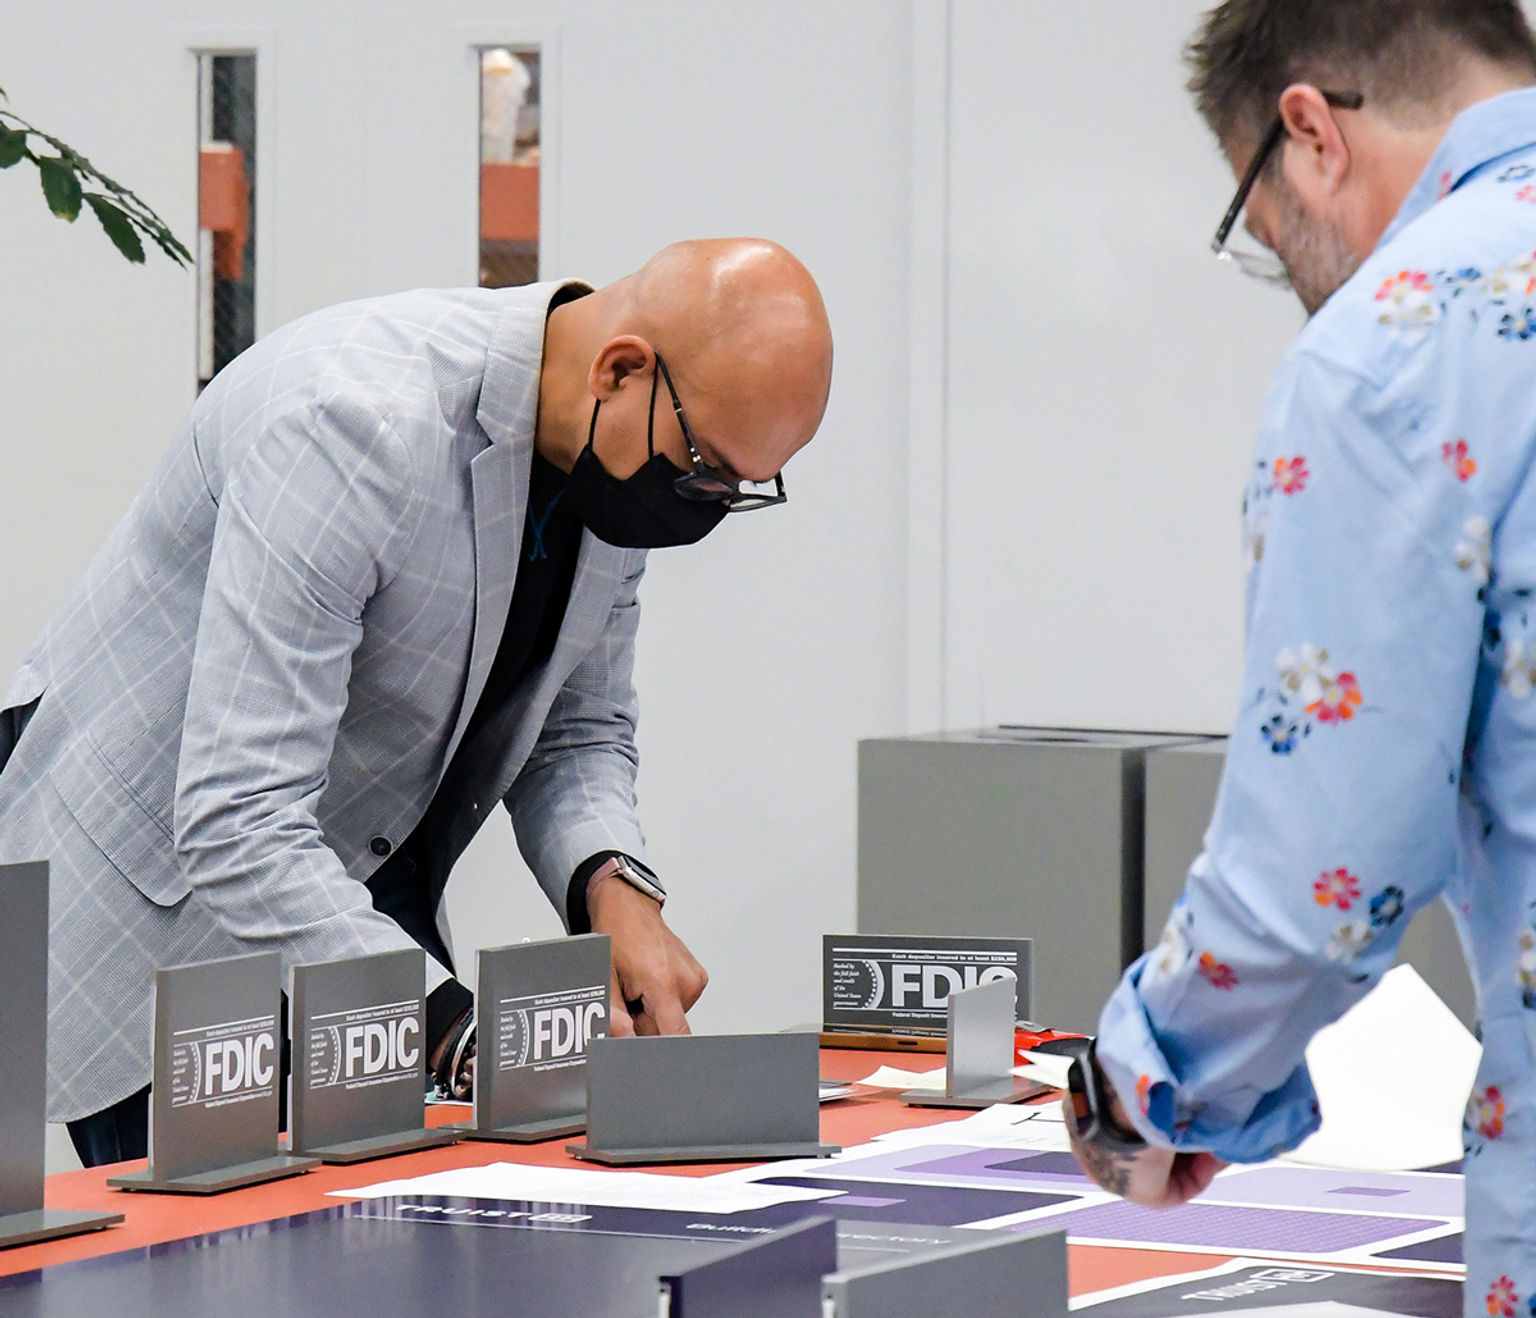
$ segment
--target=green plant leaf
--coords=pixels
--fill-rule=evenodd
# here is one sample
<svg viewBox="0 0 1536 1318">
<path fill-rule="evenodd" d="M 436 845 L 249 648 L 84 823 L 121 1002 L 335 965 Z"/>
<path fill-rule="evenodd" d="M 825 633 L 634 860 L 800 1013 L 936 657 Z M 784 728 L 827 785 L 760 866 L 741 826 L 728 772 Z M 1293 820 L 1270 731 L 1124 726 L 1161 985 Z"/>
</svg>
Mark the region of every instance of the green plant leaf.
<svg viewBox="0 0 1536 1318">
<path fill-rule="evenodd" d="M 0 125 L 0 169 L 12 167 L 25 156 L 27 134 L 25 130 L 12 130 Z"/>
<path fill-rule="evenodd" d="M 97 194 L 86 194 L 85 198 L 103 228 L 113 243 L 124 257 L 134 263 L 144 263 L 145 251 L 138 234 L 126 215 L 110 201 Z"/>
<path fill-rule="evenodd" d="M 78 216 L 82 202 L 82 190 L 80 182 L 74 171 L 62 158 L 44 157 L 38 161 L 41 184 L 48 204 L 52 212 L 60 218 L 73 222 Z"/>
</svg>

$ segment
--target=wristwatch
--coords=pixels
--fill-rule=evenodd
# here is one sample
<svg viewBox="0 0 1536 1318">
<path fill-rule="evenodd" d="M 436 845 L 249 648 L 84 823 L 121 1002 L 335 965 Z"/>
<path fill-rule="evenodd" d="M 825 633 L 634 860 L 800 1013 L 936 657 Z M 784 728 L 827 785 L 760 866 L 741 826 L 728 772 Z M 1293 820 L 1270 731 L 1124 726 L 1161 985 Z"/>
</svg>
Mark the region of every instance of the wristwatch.
<svg viewBox="0 0 1536 1318">
<path fill-rule="evenodd" d="M 666 893 L 655 873 L 646 866 L 633 858 L 621 853 L 609 857 L 593 873 L 588 881 L 587 890 L 589 894 L 600 880 L 610 877 L 617 877 L 663 906 L 666 901 Z"/>
<path fill-rule="evenodd" d="M 1090 1038 L 1075 1038 L 1062 1041 L 1058 1049 L 1071 1060 L 1068 1076 L 1067 1111 L 1077 1139 L 1118 1153 L 1136 1154 L 1149 1146 L 1137 1131 L 1125 1128 L 1113 1116 L 1102 1070 L 1097 1063 L 1094 1040 Z"/>
</svg>

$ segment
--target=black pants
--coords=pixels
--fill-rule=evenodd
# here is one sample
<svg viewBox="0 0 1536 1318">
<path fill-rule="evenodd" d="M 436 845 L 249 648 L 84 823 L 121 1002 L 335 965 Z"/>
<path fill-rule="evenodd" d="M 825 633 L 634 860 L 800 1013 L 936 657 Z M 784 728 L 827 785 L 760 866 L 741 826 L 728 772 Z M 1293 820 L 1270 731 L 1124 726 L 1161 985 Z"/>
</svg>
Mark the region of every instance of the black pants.
<svg viewBox="0 0 1536 1318">
<path fill-rule="evenodd" d="M 83 1165 L 89 1167 L 147 1157 L 149 1085 L 103 1110 L 67 1123 L 70 1138 Z"/>
</svg>

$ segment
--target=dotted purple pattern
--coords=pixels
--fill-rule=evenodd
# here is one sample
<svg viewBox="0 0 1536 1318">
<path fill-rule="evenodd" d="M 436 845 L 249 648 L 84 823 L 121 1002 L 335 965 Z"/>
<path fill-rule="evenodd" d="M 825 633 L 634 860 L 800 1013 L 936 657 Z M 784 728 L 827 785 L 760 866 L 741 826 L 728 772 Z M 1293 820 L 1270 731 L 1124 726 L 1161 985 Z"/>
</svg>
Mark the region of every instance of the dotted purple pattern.
<svg viewBox="0 0 1536 1318">
<path fill-rule="evenodd" d="M 1194 1246 L 1218 1250 L 1257 1250 L 1322 1254 L 1364 1246 L 1410 1232 L 1449 1224 L 1418 1218 L 1352 1215 L 1195 1204 L 1169 1210 L 1154 1210 L 1127 1203 L 1111 1203 L 1033 1220 L 1014 1229 L 1063 1228 L 1072 1237 Z"/>
</svg>

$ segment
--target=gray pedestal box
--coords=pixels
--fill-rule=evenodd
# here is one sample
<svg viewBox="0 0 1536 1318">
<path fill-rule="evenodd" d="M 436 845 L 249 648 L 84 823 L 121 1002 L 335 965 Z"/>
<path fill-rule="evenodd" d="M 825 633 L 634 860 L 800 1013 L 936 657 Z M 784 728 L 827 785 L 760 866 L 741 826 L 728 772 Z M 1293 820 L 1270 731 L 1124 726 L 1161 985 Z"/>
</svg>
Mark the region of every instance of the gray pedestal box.
<svg viewBox="0 0 1536 1318">
<path fill-rule="evenodd" d="M 1160 939 L 1165 919 L 1183 887 L 1188 868 L 1203 849 L 1203 838 L 1213 811 L 1226 751 L 1226 738 L 1210 738 L 1194 744 L 1156 749 L 1147 755 L 1145 766 L 1145 944 L 1150 947 Z M 1410 963 L 1469 1029 L 1475 1018 L 1475 996 L 1451 915 L 1442 902 L 1435 902 L 1414 918 L 1400 945 L 1398 961 Z"/>
<path fill-rule="evenodd" d="M 859 747 L 858 930 L 867 933 L 1026 937 L 1034 939 L 1035 1019 L 1054 1028 L 1091 1031 L 1125 964 L 1142 950 L 1142 774 L 1147 751 L 1188 741 L 1179 736 L 1000 727 L 994 730 L 862 741 Z"/>
</svg>

